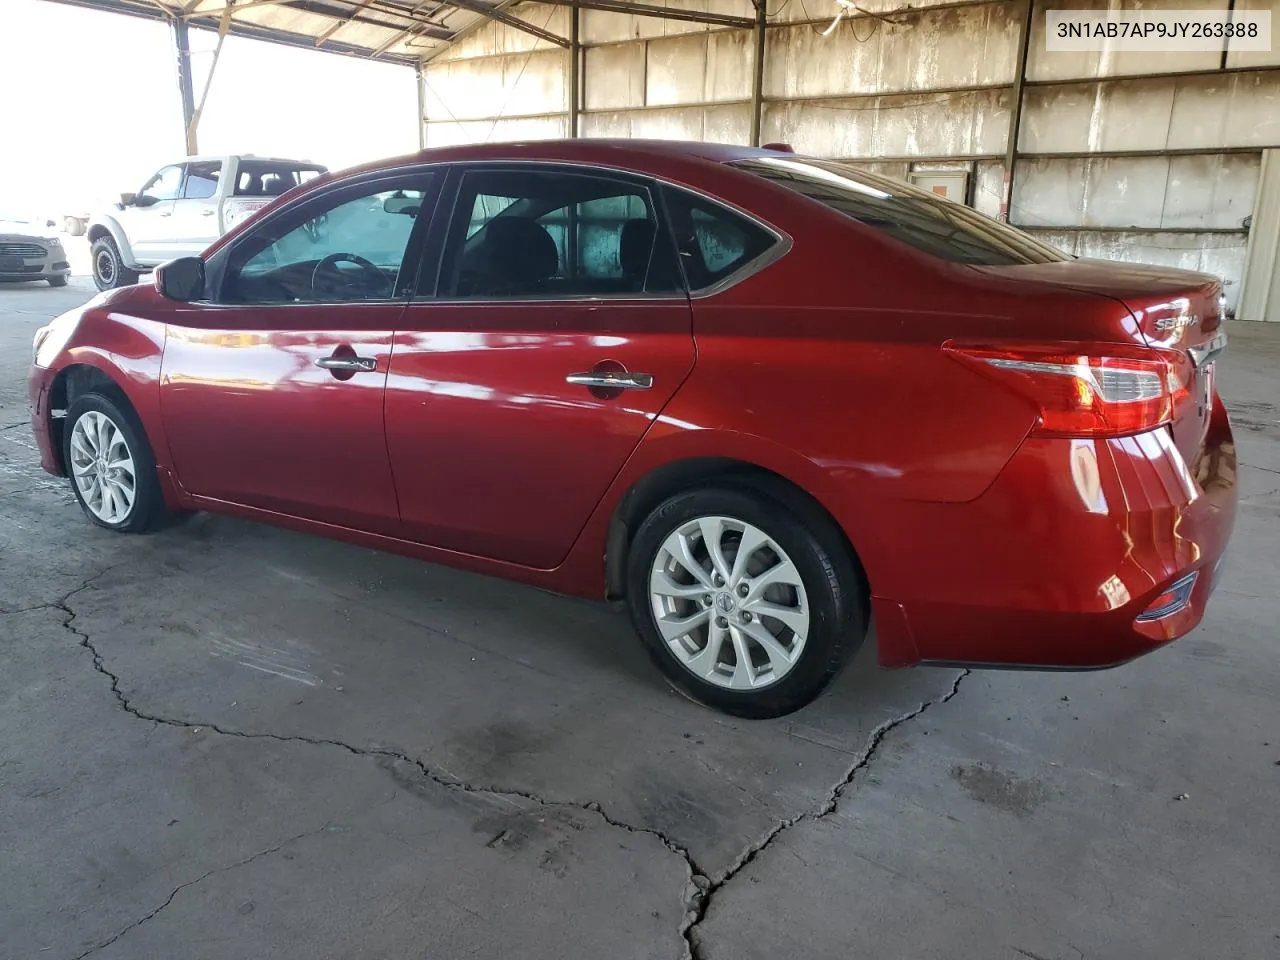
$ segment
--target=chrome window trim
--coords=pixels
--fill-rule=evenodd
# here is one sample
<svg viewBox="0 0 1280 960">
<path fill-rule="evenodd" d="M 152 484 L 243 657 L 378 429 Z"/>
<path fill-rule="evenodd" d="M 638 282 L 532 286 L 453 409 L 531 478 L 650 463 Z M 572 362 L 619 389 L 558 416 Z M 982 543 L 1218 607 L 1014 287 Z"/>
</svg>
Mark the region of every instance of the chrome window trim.
<svg viewBox="0 0 1280 960">
<path fill-rule="evenodd" d="M 531 297 L 488 299 L 427 298 L 412 294 L 387 300 L 339 301 L 332 303 L 304 302 L 248 305 L 256 307 L 345 306 L 355 303 L 411 303 L 470 304 L 493 303 L 613 302 L 631 300 L 705 300 L 720 294 L 768 268 L 791 252 L 795 243 L 789 234 L 736 204 L 698 188 L 674 182 L 654 174 L 612 164 L 547 158 L 481 158 L 417 161 L 394 167 L 364 172 L 337 179 L 284 204 L 254 229 L 259 228 L 314 198 L 317 194 L 394 179 L 407 175 L 476 166 L 557 166 L 619 174 L 643 180 L 660 191 L 665 188 L 687 193 L 710 205 L 720 207 L 756 225 L 774 237 L 775 243 L 767 250 L 710 286 L 690 290 L 686 281 L 686 294 L 675 298 L 668 294 L 640 295 L 613 295 L 541 298 Z M 227 257 L 245 237 L 238 237 L 215 255 Z M 210 305 L 245 306 L 209 301 Z M 669 219 L 664 208 L 662 217 Z"/>
</svg>

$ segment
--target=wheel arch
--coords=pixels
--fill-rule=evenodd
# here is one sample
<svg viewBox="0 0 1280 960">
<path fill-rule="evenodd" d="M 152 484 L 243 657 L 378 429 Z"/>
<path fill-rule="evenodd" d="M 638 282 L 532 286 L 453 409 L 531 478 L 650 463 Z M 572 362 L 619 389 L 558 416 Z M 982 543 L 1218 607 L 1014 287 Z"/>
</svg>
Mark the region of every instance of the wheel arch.
<svg viewBox="0 0 1280 960">
<path fill-rule="evenodd" d="M 122 265 L 129 269 L 138 269 L 137 262 L 123 226 L 112 217 L 104 217 L 91 223 L 87 231 L 87 239 L 91 245 L 101 239 L 109 237 L 113 240 L 121 257 Z"/>
<path fill-rule="evenodd" d="M 607 530 L 605 553 L 606 596 L 612 601 L 625 597 L 627 555 L 634 533 L 647 516 L 663 501 L 676 494 L 701 487 L 728 486 L 755 492 L 779 502 L 809 524 L 820 524 L 827 530 L 834 545 L 851 564 L 865 599 L 870 597 L 869 586 L 863 564 L 853 543 L 830 509 L 796 481 L 776 471 L 746 460 L 723 456 L 705 456 L 675 460 L 652 469 L 630 486 L 614 508 Z"/>
<path fill-rule="evenodd" d="M 65 424 L 65 415 L 77 397 L 89 392 L 105 392 L 128 407 L 141 423 L 142 417 L 123 385 L 116 377 L 101 366 L 93 363 L 79 361 L 67 364 L 58 371 L 50 383 L 46 412 L 50 420 L 50 434 L 53 440 L 53 450 L 58 465 L 65 475 L 67 469 L 63 446 L 63 431 Z"/>
</svg>

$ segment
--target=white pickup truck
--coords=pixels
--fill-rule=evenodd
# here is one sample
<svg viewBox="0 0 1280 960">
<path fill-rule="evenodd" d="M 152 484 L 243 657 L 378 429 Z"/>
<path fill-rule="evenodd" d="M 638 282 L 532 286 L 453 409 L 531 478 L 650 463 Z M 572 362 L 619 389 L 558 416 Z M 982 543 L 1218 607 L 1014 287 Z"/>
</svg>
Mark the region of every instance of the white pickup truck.
<svg viewBox="0 0 1280 960">
<path fill-rule="evenodd" d="M 138 192 L 121 194 L 120 201 L 90 218 L 88 229 L 94 282 L 101 291 L 138 282 L 139 274 L 176 257 L 198 255 L 227 230 L 290 189 L 328 171 L 324 167 L 310 162 L 249 156 L 193 157 L 162 167 Z"/>
</svg>

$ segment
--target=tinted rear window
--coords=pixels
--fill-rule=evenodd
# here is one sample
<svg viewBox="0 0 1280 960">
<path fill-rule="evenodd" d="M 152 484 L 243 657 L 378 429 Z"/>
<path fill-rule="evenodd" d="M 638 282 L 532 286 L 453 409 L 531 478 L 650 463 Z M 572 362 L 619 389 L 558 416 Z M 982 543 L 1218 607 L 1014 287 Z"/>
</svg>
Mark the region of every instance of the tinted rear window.
<svg viewBox="0 0 1280 960">
<path fill-rule="evenodd" d="M 323 166 L 274 161 L 242 159 L 238 166 L 234 196 L 271 197 L 282 195 L 289 190 L 326 172 Z"/>
<path fill-rule="evenodd" d="M 793 190 L 930 255 L 953 262 L 982 265 L 1012 265 L 1061 261 L 1069 259 L 1064 253 L 1005 224 L 992 220 L 961 204 L 947 201 L 897 180 L 876 175 L 835 162 L 796 158 L 764 158 L 737 161 L 732 164 Z"/>
</svg>

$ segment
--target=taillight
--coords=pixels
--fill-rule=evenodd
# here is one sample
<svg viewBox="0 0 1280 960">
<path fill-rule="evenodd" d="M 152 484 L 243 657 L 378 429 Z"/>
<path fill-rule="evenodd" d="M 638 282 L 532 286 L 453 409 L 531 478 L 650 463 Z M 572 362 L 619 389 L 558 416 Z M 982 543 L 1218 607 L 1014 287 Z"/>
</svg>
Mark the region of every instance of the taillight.
<svg viewBox="0 0 1280 960">
<path fill-rule="evenodd" d="M 943 345 L 947 352 L 1034 403 L 1039 409 L 1039 420 L 1035 432 L 1041 435 L 1080 437 L 1120 436 L 1149 430 L 1173 421 L 1178 401 L 1188 392 L 1182 376 L 1183 364 L 1174 352 L 1120 344 L 1071 344 L 994 346 L 961 344 L 953 341 Z"/>
</svg>

